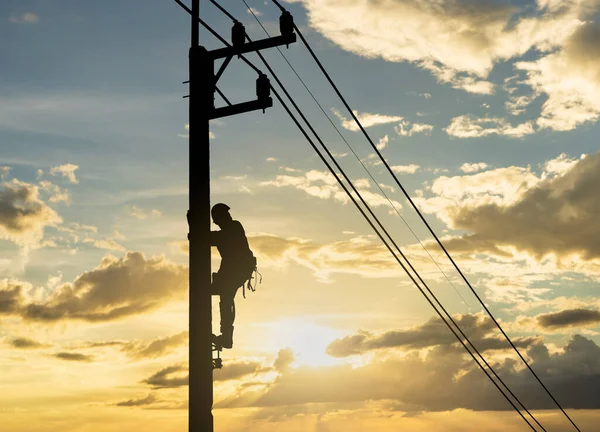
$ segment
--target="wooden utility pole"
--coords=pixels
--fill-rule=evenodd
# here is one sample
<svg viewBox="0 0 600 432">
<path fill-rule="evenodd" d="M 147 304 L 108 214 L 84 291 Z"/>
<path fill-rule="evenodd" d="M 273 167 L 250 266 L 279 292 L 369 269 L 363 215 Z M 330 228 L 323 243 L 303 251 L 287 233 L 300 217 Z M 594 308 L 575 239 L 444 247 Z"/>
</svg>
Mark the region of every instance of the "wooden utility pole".
<svg viewBox="0 0 600 432">
<path fill-rule="evenodd" d="M 199 0 L 192 0 L 191 29 L 191 44 L 189 55 L 189 219 L 189 394 L 188 422 L 190 432 L 213 432 L 213 418 L 212 414 L 213 396 L 212 329 L 212 305 L 210 288 L 211 280 L 210 210 L 210 160 L 209 127 L 210 114 L 214 104 L 210 83 L 213 78 L 213 61 L 209 61 L 206 49 L 199 45 L 199 20 L 200 4 Z"/>
<path fill-rule="evenodd" d="M 212 318 L 210 218 L 210 157 L 209 120 L 256 110 L 264 110 L 272 105 L 269 79 L 261 72 L 256 82 L 256 100 L 232 104 L 215 85 L 234 56 L 295 42 L 297 37 L 293 32 L 293 19 L 287 11 L 280 20 L 282 35 L 254 42 L 246 43 L 245 27 L 239 22 L 235 21 L 232 31 L 233 46 L 225 42 L 227 47 L 210 51 L 199 45 L 199 23 L 206 25 L 200 18 L 200 0 L 192 0 L 191 11 L 179 0 L 174 0 L 191 15 L 191 44 L 189 52 L 189 210 L 188 214 L 189 234 L 189 387 L 188 432 L 214 432 L 214 427 L 212 411 L 213 399 L 213 369 L 222 366 L 220 357 L 213 359 L 214 348 L 212 337 Z M 215 90 L 223 97 L 228 106 L 215 108 L 214 103 Z M 218 72 L 214 73 L 215 61 L 223 59 Z"/>
</svg>

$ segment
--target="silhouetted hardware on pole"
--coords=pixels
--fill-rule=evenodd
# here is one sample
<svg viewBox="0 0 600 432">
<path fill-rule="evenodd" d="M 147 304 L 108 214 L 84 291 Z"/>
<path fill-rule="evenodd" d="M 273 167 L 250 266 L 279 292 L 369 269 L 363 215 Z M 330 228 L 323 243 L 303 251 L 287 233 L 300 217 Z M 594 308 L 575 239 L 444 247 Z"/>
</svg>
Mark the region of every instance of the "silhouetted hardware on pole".
<svg viewBox="0 0 600 432">
<path fill-rule="evenodd" d="M 214 432 L 212 411 L 213 399 L 213 369 L 221 368 L 223 364 L 220 353 L 223 348 L 231 348 L 233 343 L 233 323 L 235 316 L 234 296 L 237 290 L 247 282 L 249 290 L 254 290 L 251 284 L 252 274 L 256 271 L 256 261 L 250 250 L 243 264 L 233 261 L 234 268 L 239 264 L 241 277 L 233 281 L 228 279 L 229 269 L 223 270 L 224 259 L 218 273 L 211 273 L 211 244 L 219 247 L 214 241 L 215 234 L 236 227 L 235 223 L 227 228 L 221 227 L 221 231 L 211 232 L 210 181 L 210 120 L 267 108 L 274 104 L 270 96 L 271 87 L 268 77 L 255 68 L 259 75 L 256 81 L 256 100 L 233 104 L 217 86 L 218 81 L 234 56 L 243 58 L 243 54 L 289 44 L 296 42 L 293 19 L 289 12 L 282 13 L 280 20 L 281 35 L 249 43 L 243 24 L 236 20 L 224 9 L 214 2 L 219 9 L 235 21 L 231 31 L 232 41 L 230 46 L 215 30 L 209 29 L 227 47 L 209 51 L 199 45 L 199 23 L 208 26 L 200 18 L 200 0 L 192 0 L 191 10 L 180 0 L 173 0 L 191 15 L 191 44 L 189 55 L 189 94 L 185 96 L 189 101 L 189 208 L 187 216 L 189 228 L 189 290 L 190 296 L 189 319 L 189 395 L 188 432 Z M 220 295 L 221 335 L 212 335 L 212 295 Z M 221 96 L 227 105 L 222 107 L 214 107 L 215 92 Z M 218 69 L 215 74 L 215 60 L 224 59 Z M 248 243 L 244 233 L 243 238 Z"/>
</svg>

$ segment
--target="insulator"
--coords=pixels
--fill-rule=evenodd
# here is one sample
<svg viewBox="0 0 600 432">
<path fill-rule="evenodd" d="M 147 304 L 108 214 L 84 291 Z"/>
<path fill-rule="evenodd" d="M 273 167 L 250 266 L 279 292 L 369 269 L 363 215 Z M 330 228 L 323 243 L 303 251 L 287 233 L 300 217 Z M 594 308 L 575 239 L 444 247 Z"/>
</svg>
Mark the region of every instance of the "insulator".
<svg viewBox="0 0 600 432">
<path fill-rule="evenodd" d="M 280 29 L 281 35 L 285 36 L 293 34 L 294 30 L 294 23 L 293 18 L 289 11 L 284 11 L 280 17 L 279 19 Z"/>
<path fill-rule="evenodd" d="M 262 73 L 260 73 L 256 81 L 256 93 L 258 100 L 262 100 L 266 99 L 270 97 L 270 81 L 266 75 Z"/>
<path fill-rule="evenodd" d="M 246 37 L 245 29 L 244 25 L 240 22 L 235 22 L 232 28 L 232 43 L 234 47 L 239 47 L 243 45 L 244 45 Z"/>
</svg>

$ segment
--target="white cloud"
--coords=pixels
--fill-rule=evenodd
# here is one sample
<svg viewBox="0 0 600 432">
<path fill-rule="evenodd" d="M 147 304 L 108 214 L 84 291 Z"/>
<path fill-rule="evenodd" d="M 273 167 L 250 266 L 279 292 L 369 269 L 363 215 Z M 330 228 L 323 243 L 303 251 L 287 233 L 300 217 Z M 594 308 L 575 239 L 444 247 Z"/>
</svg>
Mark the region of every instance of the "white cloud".
<svg viewBox="0 0 600 432">
<path fill-rule="evenodd" d="M 392 171 L 396 173 L 403 174 L 412 174 L 416 172 L 420 169 L 420 165 L 412 164 L 408 165 L 399 165 L 391 166 Z"/>
<path fill-rule="evenodd" d="M 79 168 L 78 166 L 70 163 L 57 166 L 50 169 L 50 174 L 54 176 L 59 176 L 66 177 L 71 183 L 76 184 L 79 182 L 75 175 L 75 171 Z"/>
<path fill-rule="evenodd" d="M 246 12 L 249 14 L 253 14 L 257 16 L 261 16 L 264 14 L 257 9 L 252 7 Z"/>
<path fill-rule="evenodd" d="M 380 139 L 376 145 L 376 148 L 379 150 L 386 148 L 389 142 L 389 138 L 388 135 L 386 135 Z"/>
<path fill-rule="evenodd" d="M 128 212 L 129 215 L 139 220 L 143 220 L 151 218 L 157 218 L 162 216 L 162 212 L 156 209 L 146 210 L 133 205 Z"/>
<path fill-rule="evenodd" d="M 34 24 L 39 22 L 40 20 L 39 16 L 31 12 L 27 12 L 19 15 L 12 15 L 9 19 L 10 23 L 21 24 Z"/>
<path fill-rule="evenodd" d="M 0 179 L 3 180 L 10 174 L 11 168 L 12 167 L 6 166 L 0 166 Z"/>
<path fill-rule="evenodd" d="M 417 133 L 430 134 L 433 129 L 433 125 L 426 124 L 422 123 L 411 123 L 407 120 L 402 120 L 394 129 L 397 134 L 401 136 L 412 136 Z"/>
<path fill-rule="evenodd" d="M 327 172 L 315 170 L 311 170 L 306 172 L 298 171 L 296 175 L 277 175 L 275 180 L 261 182 L 259 186 L 266 187 L 270 186 L 279 187 L 292 187 L 305 192 L 309 195 L 323 199 L 332 199 L 343 204 L 348 204 L 350 200 L 347 195 L 338 184 L 334 176 Z M 370 183 L 364 179 L 360 179 L 354 183 L 357 189 L 365 201 L 372 207 L 378 207 L 382 206 L 391 208 L 390 203 L 384 196 L 370 190 Z M 398 201 L 390 200 L 397 209 L 403 208 Z M 358 200 L 358 197 L 351 191 L 352 195 Z"/>
<path fill-rule="evenodd" d="M 510 114 L 515 116 L 525 112 L 526 107 L 535 99 L 536 95 L 527 96 L 521 95 L 523 96 L 510 96 L 508 101 L 505 104 L 505 108 Z"/>
<path fill-rule="evenodd" d="M 357 117 L 364 128 L 384 124 L 391 123 L 403 120 L 403 116 L 392 116 L 383 114 L 365 113 L 360 113 L 354 109 L 353 114 Z M 347 118 L 336 109 L 332 109 L 332 111 L 340 120 L 344 128 L 351 131 L 359 131 L 360 129 L 353 118 Z"/>
<path fill-rule="evenodd" d="M 485 169 L 489 166 L 487 164 L 483 162 L 478 162 L 480 163 L 465 163 L 461 165 L 460 170 L 466 173 L 472 173 L 480 171 Z"/>
<path fill-rule="evenodd" d="M 545 10 L 535 15 L 522 13 L 524 9 L 512 4 L 491 1 L 443 0 L 428 2 L 417 0 L 384 0 L 374 3 L 357 0 L 299 0 L 308 11 L 309 25 L 343 49 L 368 58 L 378 57 L 391 62 L 412 62 L 432 72 L 438 80 L 473 93 L 488 94 L 493 93 L 493 85 L 487 78 L 495 63 L 521 56 L 534 47 L 545 53 L 561 44 L 581 22 L 579 17 L 587 12 L 584 6 L 592 2 L 578 1 L 570 2 L 558 9 L 546 7 L 540 3 L 538 7 Z"/>
<path fill-rule="evenodd" d="M 49 193 L 51 197 L 47 200 L 52 203 L 56 203 L 63 202 L 68 205 L 71 203 L 71 197 L 69 191 L 58 186 L 46 180 L 43 180 L 39 182 L 41 189 Z"/>
<path fill-rule="evenodd" d="M 600 115 L 600 50 L 597 41 L 600 36 L 600 25 L 591 23 L 580 26 L 566 41 L 563 49 L 534 61 L 516 63 L 515 67 L 526 72 L 528 77 L 523 81 L 532 87 L 534 92 L 548 94 L 548 99 L 543 103 L 541 115 L 537 121 L 538 127 L 561 131 L 572 130 L 580 124 L 591 121 L 596 121 Z"/>
<path fill-rule="evenodd" d="M 508 123 L 506 119 L 493 117 L 475 118 L 470 115 L 462 115 L 452 119 L 451 123 L 444 129 L 448 135 L 460 138 L 469 138 L 482 137 L 490 135 L 500 135 L 515 138 L 521 138 L 527 135 L 534 133 L 533 125 L 530 121 L 514 126 Z"/>
</svg>

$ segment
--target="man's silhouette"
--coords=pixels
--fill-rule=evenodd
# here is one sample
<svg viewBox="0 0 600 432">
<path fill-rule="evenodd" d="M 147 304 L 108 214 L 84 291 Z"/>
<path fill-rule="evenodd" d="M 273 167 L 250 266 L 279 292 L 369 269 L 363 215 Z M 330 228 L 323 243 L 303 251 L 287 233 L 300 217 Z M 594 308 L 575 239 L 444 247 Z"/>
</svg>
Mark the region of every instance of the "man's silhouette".
<svg viewBox="0 0 600 432">
<path fill-rule="evenodd" d="M 239 221 L 233 220 L 229 212 L 230 208 L 225 204 L 219 203 L 214 205 L 211 211 L 213 222 L 220 227 L 220 231 L 211 231 L 211 245 L 216 246 L 221 256 L 221 264 L 217 273 L 213 273 L 211 292 L 220 295 L 220 310 L 221 320 L 220 325 L 221 335 L 214 337 L 216 346 L 227 348 L 231 348 L 233 343 L 233 325 L 235 318 L 235 308 L 234 299 L 238 289 L 251 278 L 252 273 L 256 267 L 256 260 L 249 247 L 243 226 Z"/>
</svg>

